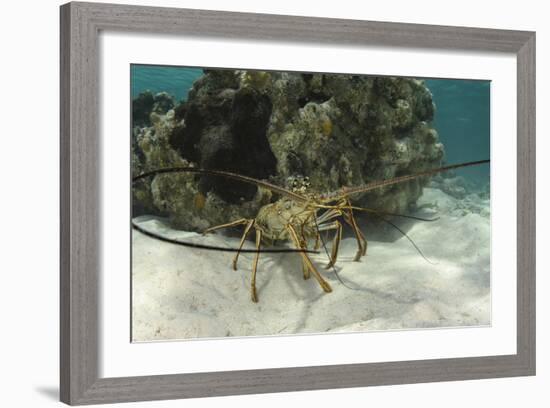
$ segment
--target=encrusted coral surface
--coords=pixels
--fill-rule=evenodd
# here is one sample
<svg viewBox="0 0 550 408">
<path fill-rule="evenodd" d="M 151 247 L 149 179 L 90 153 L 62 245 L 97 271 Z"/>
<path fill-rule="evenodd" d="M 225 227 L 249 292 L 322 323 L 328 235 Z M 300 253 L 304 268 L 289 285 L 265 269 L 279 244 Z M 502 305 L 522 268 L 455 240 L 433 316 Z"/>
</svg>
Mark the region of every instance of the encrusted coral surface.
<svg viewBox="0 0 550 408">
<path fill-rule="evenodd" d="M 444 150 L 436 132 L 429 124 L 435 112 L 431 94 L 422 82 L 415 79 L 350 75 L 285 73 L 253 71 L 207 70 L 194 84 L 187 101 L 173 107 L 163 97 L 152 103 L 150 97 L 141 95 L 134 102 L 133 173 L 192 163 L 201 168 L 227 170 L 284 185 L 290 179 L 301 176 L 309 177 L 311 191 L 322 193 L 332 191 L 344 186 L 353 186 L 439 166 L 443 158 Z M 196 230 L 244 217 L 253 217 L 259 208 L 274 198 L 271 193 L 253 186 L 216 177 L 199 177 L 189 174 L 165 174 L 134 187 L 134 211 L 138 213 L 155 213 L 169 216 L 177 227 Z M 427 180 L 419 179 L 353 198 L 357 204 L 393 212 L 407 211 L 418 199 Z M 144 106 L 152 106 L 149 118 L 143 116 Z"/>
</svg>

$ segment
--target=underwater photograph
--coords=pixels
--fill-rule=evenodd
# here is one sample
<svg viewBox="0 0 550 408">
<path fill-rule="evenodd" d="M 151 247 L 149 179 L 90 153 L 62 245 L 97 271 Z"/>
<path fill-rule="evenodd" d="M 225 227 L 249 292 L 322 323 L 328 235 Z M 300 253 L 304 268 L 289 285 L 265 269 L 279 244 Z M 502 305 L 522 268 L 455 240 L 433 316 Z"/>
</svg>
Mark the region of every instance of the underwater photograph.
<svg viewBox="0 0 550 408">
<path fill-rule="evenodd" d="M 483 80 L 397 77 L 339 73 L 292 72 L 131 64 L 130 68 L 131 90 L 131 166 L 132 182 L 131 337 L 133 342 L 255 336 L 362 332 L 380 330 L 409 330 L 489 326 L 491 322 L 491 283 L 490 130 L 491 82 Z"/>
</svg>

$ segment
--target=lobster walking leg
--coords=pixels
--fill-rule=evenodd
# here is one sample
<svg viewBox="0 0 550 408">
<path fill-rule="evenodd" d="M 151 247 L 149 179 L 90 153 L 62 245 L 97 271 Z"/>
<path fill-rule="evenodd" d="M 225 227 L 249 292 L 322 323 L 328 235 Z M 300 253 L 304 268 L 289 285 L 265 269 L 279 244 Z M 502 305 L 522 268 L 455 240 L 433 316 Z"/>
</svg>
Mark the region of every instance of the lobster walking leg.
<svg viewBox="0 0 550 408">
<path fill-rule="evenodd" d="M 302 262 L 302 268 L 303 276 L 304 280 L 306 280 L 310 278 L 310 271 L 308 266 L 304 259 Z M 302 249 L 306 249 L 306 247 L 302 247 Z"/>
<path fill-rule="evenodd" d="M 342 226 L 339 221 L 335 221 L 329 224 L 319 226 L 319 231 L 336 230 L 333 240 L 330 259 L 328 265 L 327 263 L 326 269 L 330 268 L 336 263 L 339 247 L 342 237 Z"/>
<path fill-rule="evenodd" d="M 253 302 L 257 303 L 258 301 L 256 290 L 256 274 L 259 256 L 259 252 L 256 252 L 253 264 L 252 272 L 251 285 L 251 298 Z M 256 249 L 259 251 L 260 249 L 262 233 L 260 229 L 256 229 Z"/>
<path fill-rule="evenodd" d="M 308 266 L 304 259 L 302 259 L 302 267 L 304 281 L 310 278 L 310 271 Z M 307 250 L 307 241 L 303 232 L 302 230 L 302 236 L 300 240 L 300 248 L 305 250 L 306 248 Z"/>
<path fill-rule="evenodd" d="M 232 265 L 234 270 L 237 270 L 237 263 L 241 250 L 248 235 L 252 227 L 255 223 L 255 220 L 251 219 L 252 220 L 248 220 L 248 222 L 246 226 L 243 234 L 237 251 L 233 259 Z"/>
<path fill-rule="evenodd" d="M 250 221 L 249 220 L 245 218 L 243 218 L 232 222 L 211 227 L 203 231 L 203 235 L 220 229 L 232 227 L 240 225 L 246 224 Z"/>
<path fill-rule="evenodd" d="M 301 252 L 300 254 L 303 260 L 307 265 L 309 270 L 317 280 L 320 285 L 325 292 L 331 292 L 332 290 L 329 284 L 323 278 L 320 274 L 316 269 L 312 262 L 305 252 Z M 300 239 L 299 241 L 298 235 L 295 229 L 291 224 L 287 224 L 286 228 L 292 240 L 297 248 L 302 249 L 300 243 Z"/>
<path fill-rule="evenodd" d="M 366 255 L 367 247 L 367 242 L 363 234 L 358 227 L 354 216 L 351 208 L 351 204 L 347 198 L 344 202 L 345 208 L 341 213 L 345 221 L 352 229 L 355 235 L 358 245 L 358 250 L 354 258 L 354 261 L 359 261 L 362 256 Z"/>
<path fill-rule="evenodd" d="M 337 206 L 337 208 L 329 210 L 322 215 L 318 219 L 321 223 L 342 216 L 345 222 L 352 228 L 357 242 L 358 248 L 357 252 L 354 258 L 354 261 L 358 261 L 360 257 L 366 255 L 367 246 L 367 242 L 363 234 L 359 228 L 355 220 L 352 209 L 350 208 L 351 204 L 348 200 L 342 200 Z M 326 266 L 329 268 L 335 263 L 333 261 Z M 341 241 L 341 234 L 340 239 Z"/>
<path fill-rule="evenodd" d="M 359 227 L 358 227 L 351 207 L 352 205 L 349 199 L 345 199 L 345 201 L 350 219 L 355 231 L 359 238 L 362 242 L 362 248 L 363 248 L 361 257 L 366 255 L 367 247 L 367 241 L 364 235 Z"/>
<path fill-rule="evenodd" d="M 359 261 L 360 258 L 366 254 L 367 245 L 366 240 L 364 236 L 357 226 L 353 217 L 350 217 L 348 214 L 344 213 L 343 216 L 346 223 L 351 227 L 354 232 L 358 245 L 358 249 L 354 258 L 354 261 Z"/>
</svg>

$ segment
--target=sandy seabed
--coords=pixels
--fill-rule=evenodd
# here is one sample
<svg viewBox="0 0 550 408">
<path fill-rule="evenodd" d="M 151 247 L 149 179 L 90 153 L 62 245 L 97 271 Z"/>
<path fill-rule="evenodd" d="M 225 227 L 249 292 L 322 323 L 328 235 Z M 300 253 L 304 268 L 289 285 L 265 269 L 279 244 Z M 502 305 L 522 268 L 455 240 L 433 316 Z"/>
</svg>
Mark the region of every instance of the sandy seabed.
<svg viewBox="0 0 550 408">
<path fill-rule="evenodd" d="M 194 249 L 159 241 L 133 230 L 132 289 L 132 319 L 133 341 L 150 341 L 213 337 L 273 335 L 304 333 L 338 332 L 490 325 L 490 230 L 489 201 L 472 196 L 467 201 L 454 199 L 437 189 L 427 188 L 418 203 L 423 215 L 441 217 L 435 222 L 406 222 L 405 230 L 432 263 L 427 262 L 404 236 L 389 240 L 369 239 L 367 256 L 359 262 L 352 262 L 357 248 L 355 238 L 346 235 L 341 244 L 337 266 L 340 281 L 332 270 L 326 270 L 327 257 L 323 254 L 311 255 L 315 264 L 332 287 L 332 293 L 324 293 L 314 278 L 304 281 L 299 253 L 261 254 L 257 274 L 258 304 L 250 301 L 250 282 L 253 253 L 240 254 L 238 272 L 231 268 L 232 253 Z M 218 233 L 205 236 L 196 233 L 174 230 L 162 219 L 138 216 L 135 221 L 144 228 L 171 238 L 233 248 L 238 246 L 239 239 Z M 370 231 L 364 230 L 368 240 Z"/>
</svg>

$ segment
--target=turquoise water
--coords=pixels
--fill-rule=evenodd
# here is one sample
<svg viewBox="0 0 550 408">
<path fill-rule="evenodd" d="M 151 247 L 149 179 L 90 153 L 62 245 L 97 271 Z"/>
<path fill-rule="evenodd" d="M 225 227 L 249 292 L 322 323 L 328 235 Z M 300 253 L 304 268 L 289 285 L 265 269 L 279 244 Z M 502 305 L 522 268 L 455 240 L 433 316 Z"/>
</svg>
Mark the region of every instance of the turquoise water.
<svg viewBox="0 0 550 408">
<path fill-rule="evenodd" d="M 433 126 L 437 129 L 441 141 L 445 147 L 447 164 L 490 158 L 490 81 L 457 80 L 445 79 L 427 79 L 425 83 L 431 91 L 436 105 L 436 112 Z M 189 90 L 196 79 L 202 75 L 203 69 L 169 66 L 131 65 L 131 93 L 133 99 L 141 92 L 149 90 L 154 93 L 161 92 L 167 92 L 179 100 L 185 100 Z M 481 166 L 457 171 L 462 176 L 479 181 L 485 181 L 489 175 L 489 166 Z"/>
<path fill-rule="evenodd" d="M 436 107 L 436 111 L 433 124 L 439 134 L 440 139 L 445 146 L 446 158 L 446 163 L 455 163 L 463 161 L 472 161 L 489 158 L 490 154 L 490 81 L 457 80 L 441 79 L 429 79 L 424 82 L 432 93 Z M 470 178 L 479 177 L 485 182 L 489 175 L 489 167 L 485 165 L 458 171 L 460 175 Z"/>
<path fill-rule="evenodd" d="M 133 100 L 141 92 L 148 90 L 154 93 L 162 92 L 166 92 L 175 97 L 176 101 L 182 100 L 186 100 L 188 92 L 195 80 L 202 75 L 203 70 L 198 68 L 177 67 L 167 66 L 137 65 L 132 64 L 131 67 L 131 96 Z"/>
</svg>

